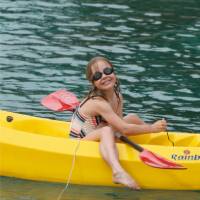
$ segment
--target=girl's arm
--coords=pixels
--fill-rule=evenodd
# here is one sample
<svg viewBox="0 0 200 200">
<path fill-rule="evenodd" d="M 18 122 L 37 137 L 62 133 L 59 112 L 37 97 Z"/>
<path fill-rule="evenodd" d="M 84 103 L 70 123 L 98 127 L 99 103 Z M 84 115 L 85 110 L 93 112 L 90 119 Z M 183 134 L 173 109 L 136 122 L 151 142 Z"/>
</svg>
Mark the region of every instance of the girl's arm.
<svg viewBox="0 0 200 200">
<path fill-rule="evenodd" d="M 115 129 L 123 134 L 128 134 L 126 135 L 133 134 L 141 134 L 148 133 L 165 131 L 166 129 L 166 121 L 164 120 L 160 120 L 150 125 L 151 124 L 141 124 L 143 125 L 131 124 L 127 123 L 119 116 L 115 113 L 109 103 L 104 100 L 96 100 L 95 105 L 96 112 L 102 116 L 107 122 L 107 123 Z"/>
</svg>

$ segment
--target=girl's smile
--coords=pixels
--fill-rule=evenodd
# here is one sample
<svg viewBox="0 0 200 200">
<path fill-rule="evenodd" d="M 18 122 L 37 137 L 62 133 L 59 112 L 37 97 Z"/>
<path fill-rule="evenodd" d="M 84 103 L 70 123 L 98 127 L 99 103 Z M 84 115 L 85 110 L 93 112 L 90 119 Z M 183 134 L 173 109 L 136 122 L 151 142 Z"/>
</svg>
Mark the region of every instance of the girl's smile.
<svg viewBox="0 0 200 200">
<path fill-rule="evenodd" d="M 106 86 L 107 85 L 111 84 L 112 82 L 112 78 L 108 77 L 104 78 L 103 77 L 101 81 L 100 82 L 101 84 Z"/>
</svg>

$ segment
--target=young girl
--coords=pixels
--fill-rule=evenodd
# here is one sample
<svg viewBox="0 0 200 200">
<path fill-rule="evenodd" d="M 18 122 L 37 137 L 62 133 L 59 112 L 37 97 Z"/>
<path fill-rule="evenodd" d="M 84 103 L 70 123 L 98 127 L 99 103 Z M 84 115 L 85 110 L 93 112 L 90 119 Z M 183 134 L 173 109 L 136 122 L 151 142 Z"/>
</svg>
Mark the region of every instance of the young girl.
<svg viewBox="0 0 200 200">
<path fill-rule="evenodd" d="M 115 134 L 120 133 L 128 136 L 136 134 L 141 134 L 148 133 L 166 131 L 166 120 L 159 120 L 152 124 L 147 124 L 143 121 L 136 115 L 130 114 L 124 117 L 122 112 L 123 108 L 123 99 L 119 87 L 119 82 L 115 74 L 114 69 L 110 61 L 103 57 L 94 57 L 88 64 L 86 72 L 87 79 L 92 83 L 92 88 L 86 98 L 82 101 L 80 105 L 76 110 L 73 116 L 72 120 L 72 124 L 70 134 L 71 138 L 78 138 L 85 140 L 100 141 L 100 151 L 102 156 L 112 169 L 113 177 L 113 182 L 122 184 L 130 188 L 135 189 L 140 189 L 139 185 L 136 182 L 123 168 L 120 163 L 118 157 L 118 153 L 115 142 Z"/>
</svg>

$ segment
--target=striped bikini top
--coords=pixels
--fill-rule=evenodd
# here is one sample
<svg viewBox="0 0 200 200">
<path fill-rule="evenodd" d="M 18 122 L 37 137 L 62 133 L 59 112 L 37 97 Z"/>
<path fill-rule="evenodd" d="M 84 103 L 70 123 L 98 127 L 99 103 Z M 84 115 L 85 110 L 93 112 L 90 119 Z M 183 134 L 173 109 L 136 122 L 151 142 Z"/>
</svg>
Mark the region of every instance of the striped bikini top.
<svg viewBox="0 0 200 200">
<path fill-rule="evenodd" d="M 71 124 L 70 133 L 70 137 L 75 138 L 82 138 L 86 136 L 87 134 L 96 129 L 98 125 L 102 122 L 105 122 L 101 116 L 87 116 L 80 112 L 80 108 L 85 102 L 82 103 L 82 104 L 77 107 L 72 117 Z"/>
</svg>

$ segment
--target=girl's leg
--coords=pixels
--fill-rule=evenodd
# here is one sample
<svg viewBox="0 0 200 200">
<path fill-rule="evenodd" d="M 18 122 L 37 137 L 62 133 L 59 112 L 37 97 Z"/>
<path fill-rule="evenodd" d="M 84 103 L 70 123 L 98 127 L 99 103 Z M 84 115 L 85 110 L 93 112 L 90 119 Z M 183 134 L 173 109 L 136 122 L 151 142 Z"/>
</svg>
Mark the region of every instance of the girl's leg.
<svg viewBox="0 0 200 200">
<path fill-rule="evenodd" d="M 135 189 L 139 189 L 139 187 L 137 184 L 128 173 L 125 172 L 125 171 L 120 164 L 118 157 L 118 152 L 116 147 L 114 134 L 112 129 L 110 127 L 106 126 L 101 128 L 100 128 L 87 135 L 85 138 L 82 139 L 87 140 L 100 140 L 100 151 L 103 157 L 109 165 L 111 167 L 113 175 L 113 180 L 115 183 L 119 183 L 124 185 L 130 188 Z"/>
</svg>

